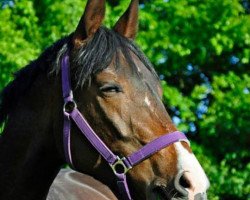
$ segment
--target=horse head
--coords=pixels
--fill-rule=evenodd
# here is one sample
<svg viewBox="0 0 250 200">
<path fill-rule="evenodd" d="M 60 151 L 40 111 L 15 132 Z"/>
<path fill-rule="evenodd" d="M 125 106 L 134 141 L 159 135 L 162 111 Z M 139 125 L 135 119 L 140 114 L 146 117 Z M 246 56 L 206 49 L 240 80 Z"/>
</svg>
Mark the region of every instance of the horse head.
<svg viewBox="0 0 250 200">
<path fill-rule="evenodd" d="M 61 55 L 60 60 L 67 53 L 69 57 L 70 77 L 72 83 L 75 103 L 81 113 L 98 136 L 113 153 L 121 157 L 125 157 L 139 150 L 144 146 L 166 134 L 177 131 L 162 102 L 162 90 L 160 82 L 150 62 L 133 41 L 137 33 L 138 21 L 138 0 L 132 0 L 128 8 L 111 30 L 101 26 L 105 15 L 105 0 L 88 0 L 84 13 L 75 31 L 71 36 L 67 46 Z M 206 199 L 206 191 L 210 185 L 203 170 L 186 141 L 178 141 L 158 151 L 133 167 L 127 172 L 128 185 L 133 199 L 195 199 Z M 70 145 L 73 166 L 76 170 L 93 176 L 106 184 L 119 195 L 116 185 L 116 180 L 110 167 L 107 163 L 80 132 L 76 126 L 72 125 Z"/>
</svg>

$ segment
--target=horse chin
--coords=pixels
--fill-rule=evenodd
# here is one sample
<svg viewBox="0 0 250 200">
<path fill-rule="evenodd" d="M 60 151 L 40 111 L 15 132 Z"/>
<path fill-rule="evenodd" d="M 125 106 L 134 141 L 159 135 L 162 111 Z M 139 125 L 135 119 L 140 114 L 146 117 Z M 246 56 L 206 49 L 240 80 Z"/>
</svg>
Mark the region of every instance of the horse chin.
<svg viewBox="0 0 250 200">
<path fill-rule="evenodd" d="M 207 200 L 207 194 L 205 193 L 199 193 L 191 197 L 177 196 L 174 194 L 173 193 L 170 197 L 170 195 L 166 190 L 159 188 L 155 188 L 151 193 L 147 199 L 148 200 Z"/>
<path fill-rule="evenodd" d="M 178 196 L 177 198 L 177 193 L 173 192 L 175 191 L 173 190 L 168 191 L 167 188 L 159 187 L 155 187 L 152 191 L 150 196 L 149 196 L 148 200 L 188 200 L 188 197 L 182 197 Z"/>
<path fill-rule="evenodd" d="M 156 187 L 152 189 L 151 188 L 147 195 L 147 198 L 145 199 L 150 200 L 171 200 L 171 199 L 165 189 L 163 189 L 160 187 Z"/>
<path fill-rule="evenodd" d="M 148 197 L 148 200 L 188 200 L 188 198 L 184 197 L 186 198 L 176 197 L 171 197 L 164 192 L 162 191 L 153 191 L 149 199 Z"/>
<path fill-rule="evenodd" d="M 165 194 L 160 191 L 153 191 L 150 195 L 150 197 L 146 199 L 149 200 L 173 200 L 165 195 L 167 194 Z"/>
</svg>

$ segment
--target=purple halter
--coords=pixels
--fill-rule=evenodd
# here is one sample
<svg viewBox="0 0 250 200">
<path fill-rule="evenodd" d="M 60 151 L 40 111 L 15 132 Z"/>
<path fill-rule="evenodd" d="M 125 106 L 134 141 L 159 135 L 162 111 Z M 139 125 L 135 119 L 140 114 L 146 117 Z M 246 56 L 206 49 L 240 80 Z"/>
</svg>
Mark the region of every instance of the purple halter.
<svg viewBox="0 0 250 200">
<path fill-rule="evenodd" d="M 90 126 L 77 108 L 77 106 L 74 100 L 70 82 L 69 56 L 66 54 L 62 59 L 61 65 L 62 75 L 62 86 L 64 102 L 64 106 L 63 110 L 64 116 L 63 135 L 64 147 L 65 155 L 67 163 L 73 167 L 73 161 L 72 161 L 70 136 L 71 124 L 72 119 L 81 132 L 108 163 L 111 167 L 114 173 L 117 178 L 117 184 L 120 192 L 124 200 L 132 200 L 126 179 L 126 173 L 134 166 L 151 156 L 151 155 L 175 142 L 181 141 L 185 141 L 188 143 L 186 136 L 182 133 L 178 131 L 173 132 L 162 136 L 154 140 L 147 144 L 136 152 L 126 157 L 120 158 L 116 155 L 107 147 Z"/>
</svg>

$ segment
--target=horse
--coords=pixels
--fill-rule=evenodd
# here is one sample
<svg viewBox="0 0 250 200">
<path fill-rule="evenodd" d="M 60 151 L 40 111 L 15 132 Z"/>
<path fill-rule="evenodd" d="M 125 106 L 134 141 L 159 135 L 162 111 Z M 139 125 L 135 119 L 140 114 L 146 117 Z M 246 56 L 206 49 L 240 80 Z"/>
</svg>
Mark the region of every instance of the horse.
<svg viewBox="0 0 250 200">
<path fill-rule="evenodd" d="M 111 30 L 101 25 L 105 15 L 105 0 L 88 0 L 85 10 L 75 31 L 69 35 L 59 40 L 49 47 L 36 59 L 16 73 L 15 79 L 5 87 L 1 94 L 0 115 L 0 121 L 4 126 L 0 141 L 0 200 L 45 200 L 47 197 L 51 199 L 87 199 L 91 198 L 91 193 L 99 193 L 99 196 L 92 196 L 95 199 L 119 199 L 150 200 L 159 199 L 180 200 L 189 199 L 202 200 L 207 198 L 206 192 L 209 186 L 209 181 L 204 171 L 194 155 L 184 134 L 178 131 L 168 114 L 162 101 L 162 90 L 160 81 L 151 63 L 134 42 L 138 27 L 138 0 L 132 0 L 127 10 L 119 19 Z M 66 163 L 77 172 L 69 171 L 59 171 Z M 83 187 L 88 188 L 87 194 L 79 192 Z M 71 192 L 66 197 L 62 190 Z"/>
</svg>

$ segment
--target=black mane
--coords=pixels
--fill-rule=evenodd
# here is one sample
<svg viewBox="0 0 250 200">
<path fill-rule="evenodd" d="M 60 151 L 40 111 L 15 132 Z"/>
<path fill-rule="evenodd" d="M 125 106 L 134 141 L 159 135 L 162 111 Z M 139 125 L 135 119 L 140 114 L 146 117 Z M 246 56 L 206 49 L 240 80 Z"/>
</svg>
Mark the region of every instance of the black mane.
<svg viewBox="0 0 250 200">
<path fill-rule="evenodd" d="M 121 36 L 117 33 L 102 26 L 95 34 L 92 39 L 89 40 L 85 46 L 73 52 L 73 59 L 71 60 L 72 78 L 75 83 L 75 87 L 82 87 L 86 81 L 91 78 L 91 76 L 99 72 L 108 67 L 114 57 L 116 58 L 116 66 L 119 67 L 119 62 L 117 54 L 119 50 L 123 55 L 136 74 L 138 72 L 131 56 L 130 52 L 133 52 L 152 73 L 157 77 L 156 73 L 151 64 L 137 46 L 130 40 Z M 54 74 L 58 75 L 60 72 L 60 60 L 65 53 L 71 51 L 72 47 L 71 40 L 72 42 L 72 34 L 58 41 L 48 48 L 36 59 L 16 73 L 15 79 L 7 85 L 0 95 L 0 125 L 5 120 L 18 99 L 22 95 L 29 89 L 31 84 L 35 81 L 38 75 L 42 73 Z"/>
<path fill-rule="evenodd" d="M 58 51 L 59 51 L 68 40 L 68 36 L 58 41 L 54 44 L 45 50 L 38 58 L 27 65 L 17 72 L 15 74 L 15 79 L 8 84 L 3 90 L 0 94 L 0 127 L 2 126 L 1 125 L 5 120 L 12 109 L 13 108 L 20 97 L 20 96 L 24 95 L 26 91 L 30 88 L 31 84 L 35 81 L 38 75 L 42 73 L 47 72 L 50 65 L 51 66 L 53 62 L 53 61 L 57 56 Z"/>
</svg>

